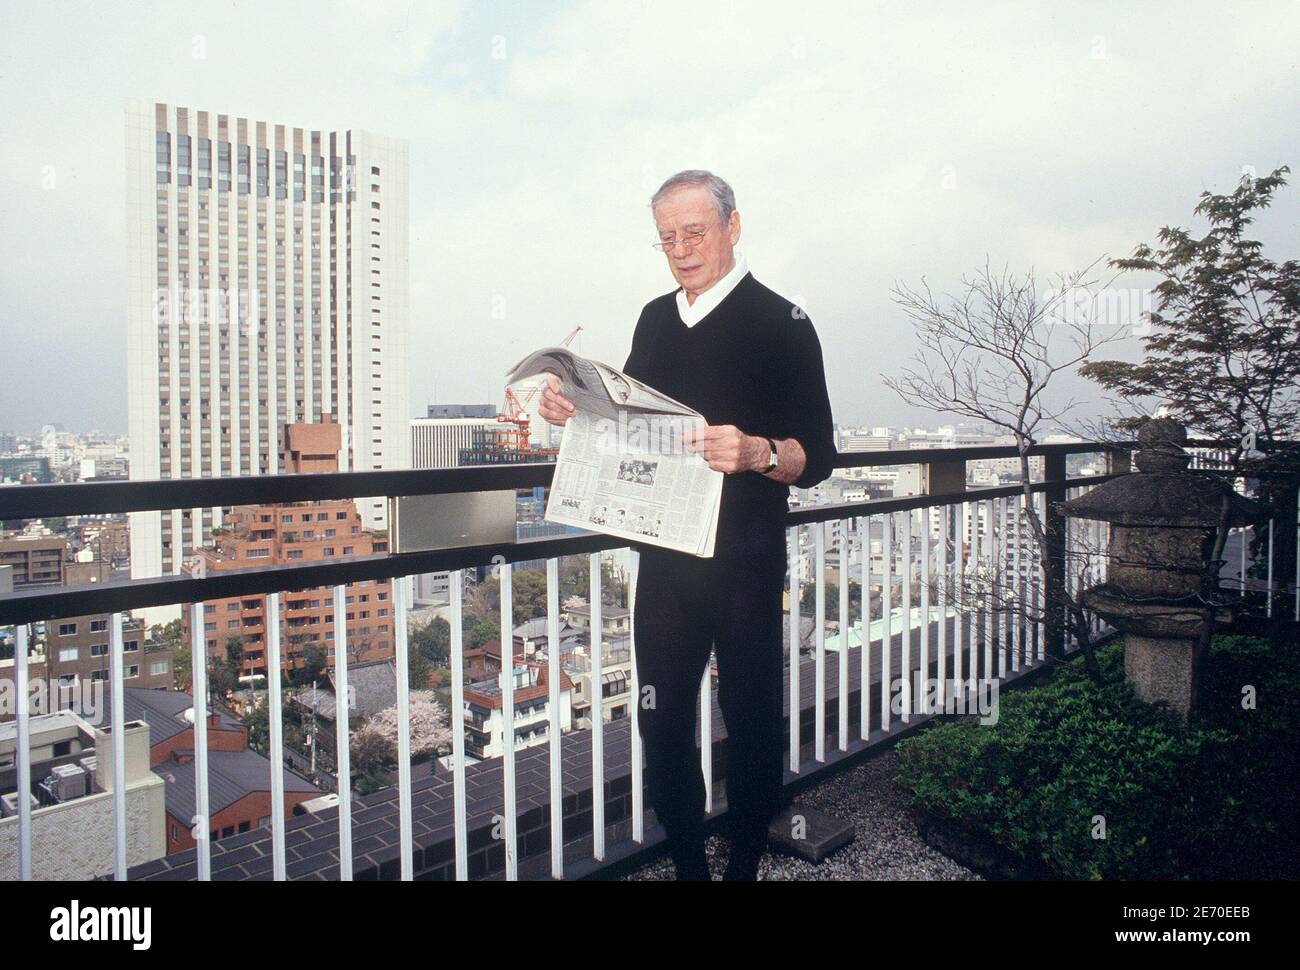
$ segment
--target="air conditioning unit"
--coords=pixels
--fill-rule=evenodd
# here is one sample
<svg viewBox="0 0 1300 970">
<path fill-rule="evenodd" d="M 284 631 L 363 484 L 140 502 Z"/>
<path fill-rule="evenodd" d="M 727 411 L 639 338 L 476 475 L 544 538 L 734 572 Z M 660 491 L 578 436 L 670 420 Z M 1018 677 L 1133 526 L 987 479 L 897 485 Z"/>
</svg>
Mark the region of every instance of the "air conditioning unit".
<svg viewBox="0 0 1300 970">
<path fill-rule="evenodd" d="M 47 780 L 51 794 L 60 802 L 64 802 L 83 797 L 87 794 L 87 778 L 85 772 L 78 764 L 63 764 L 54 766 Z"/>
<path fill-rule="evenodd" d="M 16 816 L 19 810 L 18 793 L 14 792 L 0 796 L 0 817 L 9 817 Z M 33 811 L 40 806 L 35 796 L 28 794 Z"/>
</svg>

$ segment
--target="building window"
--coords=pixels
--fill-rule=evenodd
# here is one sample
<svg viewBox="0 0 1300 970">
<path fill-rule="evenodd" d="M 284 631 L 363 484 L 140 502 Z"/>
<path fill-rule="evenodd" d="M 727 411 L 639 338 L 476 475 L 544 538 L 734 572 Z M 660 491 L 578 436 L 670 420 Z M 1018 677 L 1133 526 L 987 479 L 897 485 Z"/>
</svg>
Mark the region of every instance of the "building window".
<svg viewBox="0 0 1300 970">
<path fill-rule="evenodd" d="M 151 676 L 162 676 L 167 674 L 169 669 L 169 664 L 167 660 L 150 661 L 149 670 Z"/>
<path fill-rule="evenodd" d="M 99 619 L 90 621 L 90 632 L 103 632 L 107 630 L 108 623 L 107 619 Z"/>
<path fill-rule="evenodd" d="M 65 623 L 58 626 L 58 636 L 66 636 L 75 635 L 77 632 L 77 623 Z"/>
<path fill-rule="evenodd" d="M 62 663 L 76 662 L 79 658 L 79 649 L 75 648 L 60 648 L 58 655 L 58 659 Z"/>
<path fill-rule="evenodd" d="M 124 653 L 134 652 L 138 651 L 139 645 L 137 640 L 124 641 L 123 650 Z"/>
<path fill-rule="evenodd" d="M 131 679 L 139 677 L 139 669 L 138 665 L 126 666 L 125 678 Z"/>
<path fill-rule="evenodd" d="M 109 651 L 108 644 L 101 643 L 99 644 L 94 644 L 90 646 L 90 657 L 102 657 L 107 655 Z"/>
</svg>

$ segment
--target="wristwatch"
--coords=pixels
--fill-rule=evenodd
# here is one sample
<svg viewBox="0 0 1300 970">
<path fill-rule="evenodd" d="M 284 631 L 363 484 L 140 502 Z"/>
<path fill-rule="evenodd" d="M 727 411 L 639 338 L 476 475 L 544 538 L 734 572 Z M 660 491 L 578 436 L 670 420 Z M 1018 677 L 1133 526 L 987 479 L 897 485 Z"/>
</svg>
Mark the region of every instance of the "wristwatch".
<svg viewBox="0 0 1300 970">
<path fill-rule="evenodd" d="M 762 470 L 761 474 L 768 474 L 777 468 L 778 462 L 778 452 L 773 438 L 766 438 L 770 448 L 769 459 L 769 463 L 767 467 Z"/>
</svg>

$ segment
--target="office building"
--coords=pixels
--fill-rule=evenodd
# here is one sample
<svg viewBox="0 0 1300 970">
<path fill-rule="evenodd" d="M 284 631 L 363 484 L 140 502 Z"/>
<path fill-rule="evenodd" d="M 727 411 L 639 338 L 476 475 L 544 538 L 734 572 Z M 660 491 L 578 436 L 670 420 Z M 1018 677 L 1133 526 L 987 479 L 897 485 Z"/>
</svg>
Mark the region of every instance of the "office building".
<svg viewBox="0 0 1300 970">
<path fill-rule="evenodd" d="M 333 415 L 345 431 L 338 464 L 343 471 L 407 467 L 408 162 L 406 142 L 361 131 L 302 128 L 159 103 L 134 105 L 127 113 L 128 369 L 130 472 L 132 479 L 167 479 L 278 474 L 278 438 L 281 427 Z M 221 507 L 132 514 L 132 576 L 175 574 L 224 520 Z M 374 499 L 359 509 L 366 527 L 382 528 L 387 517 L 384 502 Z"/>
</svg>

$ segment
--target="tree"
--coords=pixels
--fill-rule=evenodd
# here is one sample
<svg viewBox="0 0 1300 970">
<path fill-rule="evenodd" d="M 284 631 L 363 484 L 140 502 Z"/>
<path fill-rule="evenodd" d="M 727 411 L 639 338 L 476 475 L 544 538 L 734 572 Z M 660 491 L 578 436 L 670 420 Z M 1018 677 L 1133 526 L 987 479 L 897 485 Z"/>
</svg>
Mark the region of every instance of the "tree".
<svg viewBox="0 0 1300 970">
<path fill-rule="evenodd" d="M 562 604 L 573 595 L 586 600 L 590 599 L 590 582 L 591 574 L 589 556 L 567 556 L 560 560 L 559 575 L 559 600 Z M 625 578 L 612 560 L 601 557 L 601 592 L 602 604 L 626 606 Z"/>
<path fill-rule="evenodd" d="M 265 699 L 247 711 L 242 720 L 248 731 L 248 739 L 249 747 L 264 755 L 269 755 L 270 743 L 269 703 Z M 296 717 L 290 711 L 286 704 L 281 710 L 282 726 L 282 738 L 286 747 L 301 747 L 301 731 Z"/>
<path fill-rule="evenodd" d="M 1259 478 L 1257 497 L 1282 523 L 1294 522 L 1300 457 L 1295 441 L 1300 419 L 1300 261 L 1276 262 L 1264 256 L 1262 244 L 1246 235 L 1258 211 L 1268 208 L 1276 191 L 1285 185 L 1289 167 L 1282 166 L 1263 178 L 1243 177 L 1232 194 L 1201 193 L 1193 214 L 1204 217 L 1211 228 L 1198 239 L 1186 228 L 1165 226 L 1157 232 L 1158 245 L 1140 244 L 1130 257 L 1111 261 L 1117 268 L 1158 274 L 1155 309 L 1146 314 L 1148 332 L 1143 336 L 1144 354 L 1140 362 L 1097 360 L 1084 365 L 1080 372 L 1118 395 L 1134 409 L 1115 421 L 1117 427 L 1134 429 L 1159 402 L 1166 416 L 1185 424 L 1190 432 L 1226 443 L 1219 465 L 1234 477 Z M 1230 525 L 1226 501 L 1202 582 L 1207 615 L 1200 648 L 1208 650 L 1213 604 L 1219 597 L 1218 578 Z M 1273 565 L 1278 575 L 1292 576 L 1295 570 L 1294 529 L 1285 528 Z M 1265 530 L 1256 530 L 1255 559 L 1267 538 Z"/>
<path fill-rule="evenodd" d="M 546 613 L 546 580 L 544 571 L 533 569 L 513 571 L 511 579 L 512 591 L 511 603 L 514 623 L 522 623 Z M 491 576 L 483 582 L 465 592 L 462 603 L 463 614 L 467 623 L 473 619 L 499 623 L 500 611 L 500 581 L 498 576 Z"/>
<path fill-rule="evenodd" d="M 1102 675 L 1093 650 L 1089 620 L 1078 597 L 1071 594 L 1060 564 L 1065 561 L 1066 537 L 1059 528 L 1049 529 L 1038 512 L 1031 484 L 1029 452 L 1040 429 L 1062 421 L 1074 407 L 1073 399 L 1057 404 L 1047 391 L 1061 373 L 1073 371 L 1099 347 L 1120 337 L 1117 327 L 1102 331 L 1098 324 L 1094 263 L 1080 271 L 1056 276 L 1051 287 L 1041 293 L 1032 268 L 1024 277 L 986 267 L 971 277 L 964 277 L 959 294 L 938 297 L 923 280 L 919 288 L 896 285 L 893 298 L 913 324 L 922 347 L 900 377 L 884 379 L 908 404 L 984 422 L 1012 436 L 1020 459 L 1023 507 L 1018 513 L 1028 522 L 1045 584 L 1042 610 L 1021 594 L 1016 580 L 1009 582 L 1000 563 L 985 562 L 964 579 L 962 588 L 972 594 L 970 605 L 1000 613 L 1013 614 L 1056 630 L 1067 624 L 1083 652 L 1090 675 L 1099 682 Z M 940 576 L 931 603 L 953 602 L 946 577 Z"/>
<path fill-rule="evenodd" d="M 449 663 L 450 651 L 450 623 L 442 617 L 434 617 L 427 624 L 417 627 L 410 632 L 409 642 L 412 655 L 417 654 L 433 666 L 445 666 Z"/>
<path fill-rule="evenodd" d="M 369 794 L 384 788 L 388 782 L 388 766 L 395 763 L 397 755 L 395 743 L 367 726 L 353 732 L 350 737 L 350 769 L 356 780 L 351 782 L 360 794 Z"/>
<path fill-rule="evenodd" d="M 825 619 L 838 620 L 839 614 L 839 584 L 826 583 L 824 591 Z M 815 617 L 816 593 L 816 583 L 805 583 L 801 585 L 800 600 L 800 610 Z M 850 618 L 861 615 L 861 584 L 850 580 L 849 585 L 849 608 Z"/>
<path fill-rule="evenodd" d="M 182 621 L 177 619 L 164 624 L 155 624 L 150 628 L 149 640 L 171 650 L 174 686 L 176 690 L 188 692 L 191 688 L 192 670 L 192 657 L 189 642 L 185 636 Z"/>
<path fill-rule="evenodd" d="M 492 622 L 484 620 L 477 620 L 468 626 L 466 633 L 469 647 L 477 649 L 492 639 L 499 639 L 499 626 Z"/>
<path fill-rule="evenodd" d="M 446 711 L 430 691 L 414 691 L 410 693 L 409 716 L 411 755 L 413 759 L 420 759 L 433 753 L 442 745 L 450 743 L 452 736 Z M 398 729 L 396 706 L 377 712 L 353 737 L 364 732 L 374 733 L 391 745 L 392 756 L 388 763 L 393 764 L 396 760 Z"/>
<path fill-rule="evenodd" d="M 224 702 L 227 693 L 235 688 L 237 681 L 228 660 L 224 661 L 218 657 L 209 656 L 207 664 L 207 692 L 210 701 Z"/>
<path fill-rule="evenodd" d="M 243 673 L 244 653 L 244 639 L 242 635 L 233 635 L 228 638 L 225 646 L 226 662 L 232 682 L 238 686 L 239 678 Z"/>
<path fill-rule="evenodd" d="M 302 665 L 294 671 L 294 681 L 300 685 L 307 685 L 322 679 L 328 660 L 324 647 L 317 641 L 306 646 L 302 653 Z"/>
<path fill-rule="evenodd" d="M 408 675 L 410 684 L 413 689 L 426 688 L 433 671 L 433 666 L 418 650 L 409 650 L 408 655 Z"/>
</svg>

